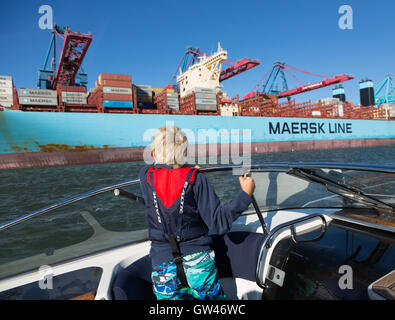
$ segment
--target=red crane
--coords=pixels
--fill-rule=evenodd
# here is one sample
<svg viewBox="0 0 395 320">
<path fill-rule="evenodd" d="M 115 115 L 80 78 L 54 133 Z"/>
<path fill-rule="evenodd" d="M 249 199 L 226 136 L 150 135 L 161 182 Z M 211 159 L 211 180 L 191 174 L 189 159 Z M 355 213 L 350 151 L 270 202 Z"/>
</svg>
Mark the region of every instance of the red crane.
<svg viewBox="0 0 395 320">
<path fill-rule="evenodd" d="M 52 80 L 51 85 L 54 90 L 57 85 L 73 85 L 75 82 L 75 78 L 81 65 L 85 55 L 87 51 L 92 40 L 92 35 L 76 32 L 72 32 L 67 26 L 64 30 L 63 36 L 59 31 L 55 30 L 56 34 L 63 38 L 63 45 L 57 69 Z"/>
<path fill-rule="evenodd" d="M 309 91 L 328 86 L 354 79 L 354 76 L 353 76 L 345 74 L 343 75 L 335 76 L 326 80 L 305 85 L 301 87 L 282 92 L 278 94 L 277 95 L 278 98 L 283 98 Z"/>
<path fill-rule="evenodd" d="M 266 94 L 275 95 L 279 98 L 288 98 L 294 95 L 310 91 L 339 83 L 354 79 L 354 76 L 345 74 L 331 77 L 305 71 L 289 66 L 282 62 L 276 62 L 271 70 L 269 76 L 264 84 L 261 92 Z M 296 77 L 290 70 L 298 71 L 307 74 L 327 78 L 321 81 L 315 82 L 311 84 L 304 84 L 299 80 Z M 288 84 L 286 78 L 286 74 L 299 84 L 298 88 L 290 89 L 288 88 Z M 276 80 L 282 78 L 283 86 L 283 90 L 279 91 L 275 86 Z M 259 90 L 254 90 L 243 97 L 243 99 L 247 99 L 259 94 Z M 255 88 L 259 88 L 259 83 L 258 83 Z M 266 73 L 265 78 L 268 73 Z"/>
<path fill-rule="evenodd" d="M 221 71 L 219 81 L 221 82 L 234 76 L 250 69 L 259 65 L 261 61 L 257 60 L 253 60 L 248 58 L 244 58 L 236 62 L 224 61 L 233 65 Z"/>
</svg>

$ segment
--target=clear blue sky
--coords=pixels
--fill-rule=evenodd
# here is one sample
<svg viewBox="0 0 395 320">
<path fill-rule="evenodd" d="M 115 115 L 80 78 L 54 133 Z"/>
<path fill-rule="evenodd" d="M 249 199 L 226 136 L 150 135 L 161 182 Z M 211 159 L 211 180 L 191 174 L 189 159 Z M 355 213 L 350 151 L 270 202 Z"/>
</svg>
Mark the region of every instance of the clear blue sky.
<svg viewBox="0 0 395 320">
<path fill-rule="evenodd" d="M 216 50 L 218 40 L 228 52 L 228 57 L 232 62 L 244 57 L 262 60 L 260 66 L 223 82 L 224 88 L 230 97 L 238 93 L 242 96 L 252 90 L 275 61 L 281 60 L 294 67 L 329 76 L 346 73 L 354 75 L 355 79 L 344 84 L 348 100 L 359 103 L 358 84 L 361 78 L 368 77 L 378 83 L 389 73 L 395 74 L 395 18 L 395 2 L 391 0 L 367 1 L 363 0 L 293 1 L 213 1 L 141 1 L 89 1 L 85 0 L 53 1 L 4 1 L 0 2 L 0 74 L 13 76 L 17 87 L 37 87 L 37 71 L 43 64 L 50 38 L 50 30 L 40 30 L 38 23 L 40 16 L 37 9 L 44 4 L 52 5 L 55 23 L 62 26 L 69 25 L 73 31 L 92 32 L 93 41 L 82 66 L 89 76 L 89 87 L 94 86 L 94 82 L 101 72 L 132 74 L 132 81 L 137 84 L 150 84 L 154 87 L 163 87 L 169 82 L 187 46 L 199 47 L 201 51 L 210 53 Z M 349 4 L 353 10 L 353 30 L 341 30 L 338 26 L 339 15 L 338 10 L 342 4 Z M 331 88 L 328 87 L 295 97 L 300 101 L 331 96 Z M 305 82 L 313 82 L 320 79 L 302 75 L 298 77 Z"/>
</svg>

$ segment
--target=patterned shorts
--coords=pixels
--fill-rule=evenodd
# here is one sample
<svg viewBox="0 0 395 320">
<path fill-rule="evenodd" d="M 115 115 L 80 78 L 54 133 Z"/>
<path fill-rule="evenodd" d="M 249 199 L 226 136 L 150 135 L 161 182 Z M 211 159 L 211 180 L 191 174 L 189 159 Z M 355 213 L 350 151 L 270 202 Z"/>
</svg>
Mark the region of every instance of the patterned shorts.
<svg viewBox="0 0 395 320">
<path fill-rule="evenodd" d="M 194 299 L 205 300 L 221 300 L 225 299 L 225 295 L 220 285 L 217 269 L 215 265 L 214 254 L 215 251 L 201 252 L 183 256 L 183 264 L 189 287 L 190 288 L 181 287 L 180 279 L 177 276 L 177 268 L 174 261 L 163 263 L 154 267 L 151 275 L 154 292 L 158 300 L 163 299 L 169 299 L 173 300 L 177 299 L 188 300 Z"/>
</svg>

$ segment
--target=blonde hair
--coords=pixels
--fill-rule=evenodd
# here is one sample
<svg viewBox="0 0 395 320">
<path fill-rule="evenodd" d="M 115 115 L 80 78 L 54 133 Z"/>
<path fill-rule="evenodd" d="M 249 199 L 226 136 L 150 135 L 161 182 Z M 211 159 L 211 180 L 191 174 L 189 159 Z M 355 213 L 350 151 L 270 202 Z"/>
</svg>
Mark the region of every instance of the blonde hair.
<svg viewBox="0 0 395 320">
<path fill-rule="evenodd" d="M 165 126 L 160 128 L 156 131 L 154 135 L 152 144 L 152 148 L 155 164 L 164 164 L 175 167 L 182 166 L 186 161 L 188 141 L 186 136 L 184 132 L 179 128 L 174 126 Z"/>
</svg>

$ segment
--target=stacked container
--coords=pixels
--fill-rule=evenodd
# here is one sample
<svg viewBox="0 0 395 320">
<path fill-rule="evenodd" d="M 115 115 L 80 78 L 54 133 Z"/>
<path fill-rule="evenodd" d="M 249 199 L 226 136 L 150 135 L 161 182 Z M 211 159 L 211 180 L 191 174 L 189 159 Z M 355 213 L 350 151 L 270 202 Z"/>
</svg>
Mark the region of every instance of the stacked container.
<svg viewBox="0 0 395 320">
<path fill-rule="evenodd" d="M 216 90 L 212 88 L 201 88 L 197 87 L 192 90 L 195 94 L 195 102 L 196 110 L 199 111 L 217 111 L 217 103 Z"/>
<path fill-rule="evenodd" d="M 274 116 L 277 112 L 278 98 L 274 95 L 269 95 L 261 93 L 250 98 L 243 100 L 239 102 L 241 109 L 241 116 Z"/>
<path fill-rule="evenodd" d="M 57 93 L 56 90 L 41 89 L 25 88 L 19 88 L 19 104 L 23 106 L 32 106 L 40 108 L 41 107 L 53 107 L 58 105 Z"/>
<path fill-rule="evenodd" d="M 154 104 L 158 110 L 179 110 L 179 102 L 178 93 L 165 91 L 161 91 L 163 92 L 157 93 L 154 97 Z"/>
<path fill-rule="evenodd" d="M 195 100 L 196 100 L 194 92 L 192 92 L 180 98 L 180 106 L 179 111 L 175 110 L 171 112 L 174 114 L 197 114 Z"/>
<path fill-rule="evenodd" d="M 100 109 L 104 108 L 110 110 L 123 110 L 125 111 L 133 108 L 133 95 L 131 77 L 130 75 L 115 74 L 107 73 L 101 73 L 96 81 L 96 89 L 90 94 L 88 99 L 88 103 L 98 105 Z"/>
<path fill-rule="evenodd" d="M 12 77 L 10 76 L 0 76 L 0 105 L 3 106 L 7 107 L 11 107 L 13 103 L 13 84 Z"/>
<path fill-rule="evenodd" d="M 63 106 L 66 105 L 86 105 L 87 103 L 87 97 L 86 88 L 83 86 L 69 86 L 59 85 L 57 88 L 58 95 L 59 99 L 59 105 Z"/>
<path fill-rule="evenodd" d="M 141 108 L 142 109 L 152 109 L 153 107 L 153 90 L 151 85 L 134 85 L 136 91 L 136 95 L 137 107 Z"/>
</svg>

